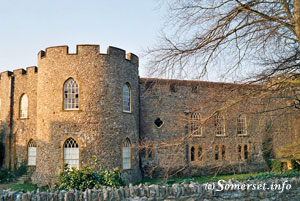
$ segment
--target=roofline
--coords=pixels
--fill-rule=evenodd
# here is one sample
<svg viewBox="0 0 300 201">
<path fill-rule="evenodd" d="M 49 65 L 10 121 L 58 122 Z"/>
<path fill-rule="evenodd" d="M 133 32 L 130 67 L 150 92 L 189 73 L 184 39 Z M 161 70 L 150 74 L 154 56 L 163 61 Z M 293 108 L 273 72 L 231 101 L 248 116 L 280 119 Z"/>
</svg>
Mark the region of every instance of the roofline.
<svg viewBox="0 0 300 201">
<path fill-rule="evenodd" d="M 155 82 L 155 83 L 164 85 L 167 84 L 176 84 L 180 86 L 193 86 L 197 85 L 211 87 L 223 86 L 234 87 L 258 87 L 261 85 L 245 84 L 234 83 L 218 82 L 203 81 L 193 80 L 186 80 L 170 79 L 152 78 L 140 78 L 140 83 Z"/>
</svg>

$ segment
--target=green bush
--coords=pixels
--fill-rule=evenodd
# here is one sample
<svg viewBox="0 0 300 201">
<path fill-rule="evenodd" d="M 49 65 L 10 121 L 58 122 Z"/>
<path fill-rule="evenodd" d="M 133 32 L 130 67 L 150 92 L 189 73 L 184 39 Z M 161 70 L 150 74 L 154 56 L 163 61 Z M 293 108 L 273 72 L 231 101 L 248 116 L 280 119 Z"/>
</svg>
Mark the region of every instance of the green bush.
<svg viewBox="0 0 300 201">
<path fill-rule="evenodd" d="M 272 168 L 271 167 L 272 172 L 281 172 L 282 168 L 282 162 L 280 160 L 274 159 L 275 160 L 271 160 L 271 166 Z"/>
<path fill-rule="evenodd" d="M 300 164 L 295 161 L 297 160 L 293 160 L 291 161 L 292 165 L 292 169 L 295 170 L 300 171 Z M 298 159 L 298 161 L 299 161 L 299 160 Z"/>
<path fill-rule="evenodd" d="M 2 169 L 0 172 L 0 183 L 5 183 L 10 182 L 16 180 L 16 177 L 13 172 L 6 169 Z"/>
<path fill-rule="evenodd" d="M 120 170 L 116 168 L 112 170 L 106 170 L 101 168 L 97 170 L 98 166 L 97 159 L 94 155 L 91 160 L 89 160 L 88 164 L 79 169 L 73 168 L 68 168 L 66 163 L 63 171 L 59 175 L 58 183 L 58 187 L 60 190 L 65 189 L 72 189 L 83 190 L 87 189 L 98 188 L 104 185 L 105 186 L 118 187 L 122 185 L 121 175 Z"/>
<path fill-rule="evenodd" d="M 0 167 L 2 167 L 4 162 L 5 153 L 5 149 L 4 145 L 1 141 L 1 138 L 0 141 Z"/>
<path fill-rule="evenodd" d="M 7 169 L 2 169 L 0 172 L 0 183 L 6 183 L 14 181 L 19 177 L 27 173 L 27 166 L 23 163 L 22 162 L 21 166 L 12 171 L 11 171 Z"/>
</svg>

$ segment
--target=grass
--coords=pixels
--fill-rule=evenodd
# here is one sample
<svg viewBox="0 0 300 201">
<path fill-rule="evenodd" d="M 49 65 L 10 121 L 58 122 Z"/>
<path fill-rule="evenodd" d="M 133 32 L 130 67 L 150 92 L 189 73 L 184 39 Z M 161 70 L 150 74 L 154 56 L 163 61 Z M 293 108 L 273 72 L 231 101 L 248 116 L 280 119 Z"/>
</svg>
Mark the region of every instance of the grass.
<svg viewBox="0 0 300 201">
<path fill-rule="evenodd" d="M 223 175 L 215 175 L 217 176 L 212 175 L 197 177 L 190 177 L 178 178 L 158 179 L 146 179 L 139 183 L 137 184 L 149 184 L 147 185 L 156 184 L 166 184 L 181 183 L 183 182 L 188 183 L 191 181 L 195 182 L 200 183 L 212 182 L 220 180 L 224 180 L 226 181 L 233 178 L 237 180 L 259 179 L 273 178 L 288 177 L 294 177 L 294 176 L 298 177 L 300 176 L 300 172 L 294 171 L 286 171 L 288 172 L 280 173 L 272 173 L 268 172 L 250 173 L 239 174 Z"/>
<path fill-rule="evenodd" d="M 45 187 L 38 188 L 37 185 L 36 185 L 29 183 L 26 182 L 22 184 L 17 184 L 9 186 L 7 189 L 10 189 L 14 191 L 25 191 L 23 192 L 31 191 L 29 192 L 34 191 L 38 189 L 41 191 L 45 191 L 49 190 Z"/>
</svg>

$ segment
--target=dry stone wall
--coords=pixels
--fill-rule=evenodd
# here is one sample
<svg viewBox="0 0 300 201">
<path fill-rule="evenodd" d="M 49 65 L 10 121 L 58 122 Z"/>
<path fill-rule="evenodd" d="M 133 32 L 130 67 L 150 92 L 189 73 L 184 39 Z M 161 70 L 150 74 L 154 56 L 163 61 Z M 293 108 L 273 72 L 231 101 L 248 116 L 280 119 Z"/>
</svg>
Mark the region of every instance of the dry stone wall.
<svg viewBox="0 0 300 201">
<path fill-rule="evenodd" d="M 75 190 L 48 192 L 32 192 L 4 191 L 0 196 L 0 201 L 83 201 L 201 201 L 237 201 L 235 200 L 244 201 L 276 201 L 300 201 L 300 178 L 285 178 L 283 179 L 270 179 L 266 181 L 256 180 L 246 181 L 244 182 L 230 181 L 222 186 L 216 187 L 215 190 L 209 190 L 207 186 L 217 186 L 217 183 L 197 184 L 199 183 L 182 184 L 164 185 L 136 186 L 122 187 L 117 189 L 106 187 L 99 189 L 88 189 L 84 192 Z M 251 187 L 247 190 L 242 190 L 238 190 L 237 185 L 241 189 L 245 186 L 250 185 L 260 185 L 265 186 L 270 189 L 272 185 L 281 185 L 282 190 L 278 188 L 275 190 L 268 189 L 264 190 L 262 186 L 260 190 Z M 229 190 L 226 190 L 226 184 Z M 229 187 L 233 185 L 236 185 L 235 187 Z M 220 191 L 222 187 L 224 190 Z"/>
</svg>

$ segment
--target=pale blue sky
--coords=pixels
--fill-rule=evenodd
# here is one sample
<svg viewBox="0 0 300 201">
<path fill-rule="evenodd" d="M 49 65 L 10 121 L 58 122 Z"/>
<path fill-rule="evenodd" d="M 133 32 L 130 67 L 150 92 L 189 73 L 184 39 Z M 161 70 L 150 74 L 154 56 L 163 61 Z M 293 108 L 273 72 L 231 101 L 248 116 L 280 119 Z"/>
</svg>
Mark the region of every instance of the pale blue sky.
<svg viewBox="0 0 300 201">
<path fill-rule="evenodd" d="M 37 65 L 37 54 L 39 50 L 44 50 L 47 46 L 68 45 L 70 52 L 75 52 L 75 48 L 76 44 L 99 44 L 102 53 L 106 51 L 107 45 L 115 46 L 136 54 L 141 57 L 143 50 L 155 43 L 159 32 L 163 25 L 163 10 L 158 8 L 158 4 L 156 0 L 105 0 L 45 0 L 41 1 L 33 0 L 15 1 L 17 0 L 0 0 L 0 26 L 1 30 L 0 45 L 0 71 L 11 70 L 30 66 Z M 145 64 L 144 58 L 140 58 L 140 75 L 146 77 Z"/>
</svg>

